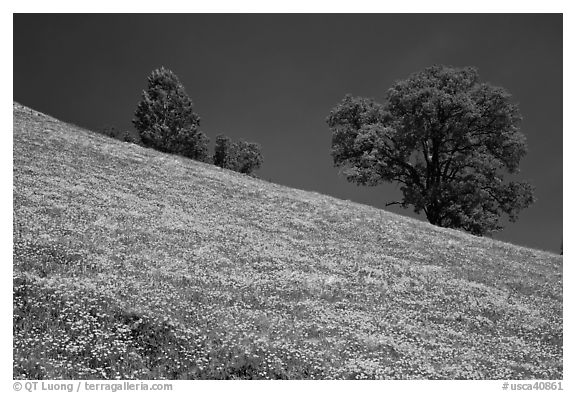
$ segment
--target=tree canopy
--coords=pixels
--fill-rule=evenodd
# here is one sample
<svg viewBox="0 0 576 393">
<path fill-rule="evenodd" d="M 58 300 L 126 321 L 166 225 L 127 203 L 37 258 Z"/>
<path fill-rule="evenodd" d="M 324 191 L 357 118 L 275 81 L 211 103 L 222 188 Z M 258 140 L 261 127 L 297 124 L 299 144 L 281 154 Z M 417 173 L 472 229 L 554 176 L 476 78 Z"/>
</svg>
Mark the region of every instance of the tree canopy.
<svg viewBox="0 0 576 393">
<path fill-rule="evenodd" d="M 438 226 L 463 229 L 476 235 L 484 235 L 502 229 L 500 217 L 505 214 L 514 222 L 520 211 L 534 202 L 533 186 L 526 182 L 509 180 L 509 174 L 519 173 L 519 162 L 527 152 L 526 138 L 520 131 L 521 116 L 518 105 L 512 102 L 511 95 L 505 90 L 480 81 L 477 69 L 472 67 L 460 68 L 433 66 L 395 83 L 388 91 L 383 105 L 369 98 L 346 96 L 330 113 L 326 121 L 332 132 L 332 155 L 335 166 L 340 167 L 348 180 L 360 185 L 377 185 L 383 182 L 399 182 L 403 200 L 390 202 L 406 208 L 411 205 L 416 213 L 424 212 L 429 222 Z"/>
</svg>

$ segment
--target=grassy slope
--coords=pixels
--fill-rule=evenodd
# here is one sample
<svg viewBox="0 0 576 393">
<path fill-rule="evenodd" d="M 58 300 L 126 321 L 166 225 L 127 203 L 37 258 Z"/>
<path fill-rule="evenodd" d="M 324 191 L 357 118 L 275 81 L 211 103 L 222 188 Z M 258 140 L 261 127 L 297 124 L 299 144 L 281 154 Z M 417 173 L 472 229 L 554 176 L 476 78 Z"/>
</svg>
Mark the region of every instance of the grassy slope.
<svg viewBox="0 0 576 393">
<path fill-rule="evenodd" d="M 116 141 L 14 105 L 14 378 L 434 378 L 562 378 L 562 257 L 437 227 L 367 206 L 273 184 L 201 163 Z"/>
</svg>

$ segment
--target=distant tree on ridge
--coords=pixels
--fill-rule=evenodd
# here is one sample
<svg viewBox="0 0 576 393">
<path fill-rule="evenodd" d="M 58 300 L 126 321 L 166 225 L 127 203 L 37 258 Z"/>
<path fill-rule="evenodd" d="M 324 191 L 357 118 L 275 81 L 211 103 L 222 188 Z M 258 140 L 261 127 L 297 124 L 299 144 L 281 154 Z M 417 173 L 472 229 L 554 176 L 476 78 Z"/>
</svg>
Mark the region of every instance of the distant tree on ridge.
<svg viewBox="0 0 576 393">
<path fill-rule="evenodd" d="M 232 142 L 230 138 L 224 135 L 218 135 L 216 138 L 213 159 L 213 164 L 222 168 L 233 169 L 234 165 L 232 162 Z"/>
<path fill-rule="evenodd" d="M 178 154 L 200 161 L 208 161 L 208 148 L 209 138 L 199 130 L 200 118 L 193 110 L 193 104 L 182 84 L 174 73 L 168 69 L 162 67 L 152 72 L 147 81 L 147 89 L 143 91 L 141 100 L 136 110 L 133 124 L 138 131 L 144 145 L 165 152 Z"/>
<path fill-rule="evenodd" d="M 234 142 L 228 137 L 220 134 L 216 139 L 213 160 L 214 165 L 227 169 L 233 170 L 242 173 L 251 175 L 256 170 L 260 168 L 263 162 L 260 146 L 255 143 L 243 141 Z"/>
<path fill-rule="evenodd" d="M 260 145 L 256 143 L 243 141 L 238 141 L 240 142 L 236 142 L 234 148 L 236 152 L 236 159 L 237 171 L 241 173 L 248 174 L 252 174 L 256 170 L 260 168 L 263 162 Z"/>
</svg>

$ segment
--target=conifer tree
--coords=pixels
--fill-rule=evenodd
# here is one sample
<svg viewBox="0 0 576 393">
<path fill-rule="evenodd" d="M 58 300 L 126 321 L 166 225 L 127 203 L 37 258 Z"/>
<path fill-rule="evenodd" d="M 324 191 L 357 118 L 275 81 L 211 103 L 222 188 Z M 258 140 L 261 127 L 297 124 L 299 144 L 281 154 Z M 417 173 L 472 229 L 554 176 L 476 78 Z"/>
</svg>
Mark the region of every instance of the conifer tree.
<svg viewBox="0 0 576 393">
<path fill-rule="evenodd" d="M 148 84 L 147 89 L 143 91 L 142 98 L 136 110 L 133 123 L 138 131 L 144 145 L 164 152 L 180 154 L 186 157 L 206 162 L 208 156 L 207 146 L 209 141 L 207 136 L 199 130 L 200 118 L 193 110 L 193 104 L 186 92 L 184 87 L 175 74 L 167 68 L 162 67 L 153 71 L 147 80 Z"/>
</svg>

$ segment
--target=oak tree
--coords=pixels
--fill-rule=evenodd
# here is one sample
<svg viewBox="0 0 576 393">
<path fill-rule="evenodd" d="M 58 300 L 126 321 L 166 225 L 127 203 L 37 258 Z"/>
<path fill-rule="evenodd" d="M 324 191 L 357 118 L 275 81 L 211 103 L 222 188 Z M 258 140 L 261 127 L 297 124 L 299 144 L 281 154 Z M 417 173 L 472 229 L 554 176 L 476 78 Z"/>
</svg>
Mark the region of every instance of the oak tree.
<svg viewBox="0 0 576 393">
<path fill-rule="evenodd" d="M 362 185 L 377 185 L 383 182 L 397 182 L 404 198 L 387 204 L 398 204 L 405 208 L 412 206 L 416 213 L 424 212 L 429 222 L 438 226 L 463 229 L 476 235 L 485 235 L 502 228 L 500 217 L 505 214 L 514 222 L 520 211 L 534 202 L 533 188 L 528 182 L 511 180 L 510 174 L 518 173 L 520 160 L 527 152 L 526 138 L 520 131 L 521 116 L 518 105 L 512 102 L 511 96 L 505 89 L 480 81 L 478 72 L 474 67 L 460 68 L 433 66 L 395 83 L 388 91 L 383 105 L 367 98 L 347 96 L 330 113 L 327 122 L 332 132 L 332 155 L 335 166 L 340 167 L 349 181 Z"/>
</svg>

